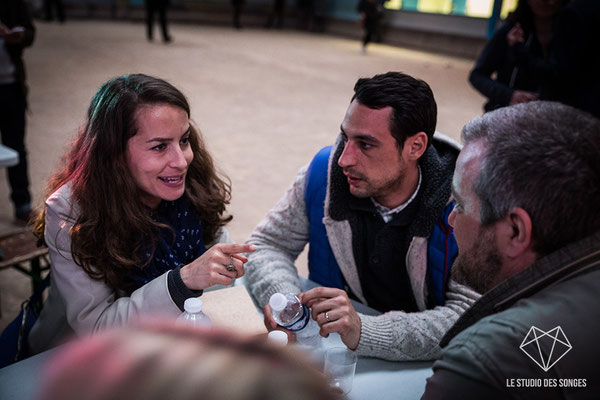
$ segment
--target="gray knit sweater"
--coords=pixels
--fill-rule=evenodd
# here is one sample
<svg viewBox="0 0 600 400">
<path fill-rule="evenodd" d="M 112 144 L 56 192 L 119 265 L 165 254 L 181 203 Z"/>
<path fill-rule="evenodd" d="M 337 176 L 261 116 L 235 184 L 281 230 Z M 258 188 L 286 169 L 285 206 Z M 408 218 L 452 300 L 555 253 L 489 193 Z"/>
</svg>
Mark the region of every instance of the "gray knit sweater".
<svg viewBox="0 0 600 400">
<path fill-rule="evenodd" d="M 439 341 L 463 312 L 475 302 L 479 295 L 470 289 L 450 280 L 446 296 L 445 305 L 426 310 L 427 288 L 426 281 L 427 265 L 427 237 L 414 236 L 410 245 L 406 259 L 406 263 L 417 305 L 421 311 L 414 313 L 391 311 L 378 316 L 369 316 L 359 313 L 361 320 L 361 336 L 356 350 L 358 354 L 392 360 L 425 360 L 437 358 L 440 354 Z M 260 307 L 264 307 L 273 293 L 280 292 L 297 293 L 301 291 L 300 281 L 294 262 L 309 241 L 309 225 L 304 198 L 307 167 L 303 167 L 298 173 L 293 184 L 279 201 L 253 231 L 248 242 L 257 245 L 257 251 L 251 254 L 246 265 L 246 284 L 251 294 Z M 329 175 L 324 218 L 324 222 L 331 247 L 346 281 L 352 290 L 362 302 L 366 304 L 361 288 L 352 249 L 352 232 L 348 221 L 331 218 L 330 206 L 331 184 Z M 458 145 L 450 139 L 436 133 L 434 141 L 444 145 L 452 144 L 458 149 Z M 330 172 L 336 152 L 332 151 L 329 168 Z"/>
</svg>

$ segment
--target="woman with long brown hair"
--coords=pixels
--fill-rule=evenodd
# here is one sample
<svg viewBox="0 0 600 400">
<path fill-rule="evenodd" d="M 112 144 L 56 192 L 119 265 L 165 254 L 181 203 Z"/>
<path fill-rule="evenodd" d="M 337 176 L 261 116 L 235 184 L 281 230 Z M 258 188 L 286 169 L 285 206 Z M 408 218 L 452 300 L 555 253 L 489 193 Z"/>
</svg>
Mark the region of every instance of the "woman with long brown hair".
<svg viewBox="0 0 600 400">
<path fill-rule="evenodd" d="M 217 284 L 227 285 L 244 274 L 245 257 L 238 253 L 254 251 L 254 246 L 232 244 L 224 225 L 232 218 L 224 213 L 230 198 L 230 183 L 219 176 L 199 134 L 190 122 L 190 107 L 184 95 L 164 80 L 139 74 L 119 76 L 103 84 L 92 99 L 85 124 L 65 158 L 62 167 L 49 181 L 45 206 L 35 222 L 35 233 L 48 244 L 52 267 L 51 287 L 45 306 L 29 337 L 30 348 L 34 354 L 53 346 L 72 334 L 81 335 L 115 325 L 123 325 L 143 314 L 179 315 L 187 298 L 201 295 L 202 290 Z"/>
</svg>

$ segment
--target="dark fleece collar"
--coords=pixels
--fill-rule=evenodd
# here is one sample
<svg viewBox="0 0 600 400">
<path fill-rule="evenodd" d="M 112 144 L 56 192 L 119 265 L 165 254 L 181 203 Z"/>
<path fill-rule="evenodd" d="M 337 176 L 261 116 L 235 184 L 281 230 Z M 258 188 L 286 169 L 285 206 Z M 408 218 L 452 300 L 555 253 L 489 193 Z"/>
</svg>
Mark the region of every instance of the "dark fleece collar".
<svg viewBox="0 0 600 400">
<path fill-rule="evenodd" d="M 409 227 L 409 236 L 428 237 L 431 233 L 435 223 L 441 214 L 451 194 L 451 184 L 456 160 L 460 151 L 449 144 L 434 138 L 433 142 L 428 148 L 419 161 L 422 175 L 422 183 L 415 201 L 419 204 L 413 221 Z M 329 215 L 333 220 L 340 221 L 349 219 L 352 213 L 349 204 L 352 197 L 347 180 L 337 162 L 343 150 L 344 143 L 340 141 L 334 152 L 329 173 Z"/>
</svg>

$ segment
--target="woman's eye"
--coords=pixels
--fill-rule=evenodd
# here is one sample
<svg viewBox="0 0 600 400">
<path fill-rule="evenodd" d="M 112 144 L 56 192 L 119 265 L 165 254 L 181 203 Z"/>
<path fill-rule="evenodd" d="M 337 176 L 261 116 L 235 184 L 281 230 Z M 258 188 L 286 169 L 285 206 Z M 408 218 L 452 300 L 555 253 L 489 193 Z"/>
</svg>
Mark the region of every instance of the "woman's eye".
<svg viewBox="0 0 600 400">
<path fill-rule="evenodd" d="M 159 144 L 159 145 L 152 147 L 152 150 L 158 151 L 162 151 L 165 147 L 165 145 L 163 144 Z"/>
<path fill-rule="evenodd" d="M 188 136 L 186 137 L 185 137 L 180 140 L 180 144 L 185 145 L 187 145 L 190 141 L 190 137 Z"/>
</svg>

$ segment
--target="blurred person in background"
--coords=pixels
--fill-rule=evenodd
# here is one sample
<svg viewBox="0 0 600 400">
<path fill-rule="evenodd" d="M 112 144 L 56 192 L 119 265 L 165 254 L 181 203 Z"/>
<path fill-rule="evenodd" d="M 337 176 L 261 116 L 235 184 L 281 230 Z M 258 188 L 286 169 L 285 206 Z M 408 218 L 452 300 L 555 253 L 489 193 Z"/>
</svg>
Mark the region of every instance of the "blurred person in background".
<svg viewBox="0 0 600 400">
<path fill-rule="evenodd" d="M 540 97 L 540 92 L 544 83 L 542 78 L 536 69 L 536 60 L 548 60 L 553 32 L 553 27 L 556 17 L 567 0 L 520 0 L 515 11 L 508 16 L 506 24 L 496 32 L 483 50 L 470 74 L 469 80 L 475 89 L 489 99 L 483 108 L 487 112 L 505 106 L 536 100 Z M 491 78 L 495 74 L 495 79 Z"/>
<path fill-rule="evenodd" d="M 379 22 L 381 18 L 382 6 L 377 0 L 360 0 L 358 4 L 357 9 L 360 15 L 360 24 L 364 31 L 361 51 L 365 54 L 367 45 L 373 38 L 377 38 L 379 27 Z"/>
<path fill-rule="evenodd" d="M 600 69 L 600 47 L 598 38 L 600 38 L 600 0 L 574 0 L 563 9 L 558 18 L 552 46 L 553 56 L 553 75 L 548 87 L 547 98 L 561 102 L 591 113 L 600 119 L 600 80 L 598 76 Z"/>
<path fill-rule="evenodd" d="M 39 400 L 165 400 L 332 400 L 341 398 L 330 389 L 325 377 L 292 349 L 281 347 L 265 341 L 264 337 L 249 337 L 235 336 L 227 332 L 209 332 L 183 326 L 153 323 L 141 326 L 111 330 L 71 344 L 64 348 L 48 363 L 39 395 Z"/>
<path fill-rule="evenodd" d="M 169 0 L 145 0 L 146 8 L 147 39 L 152 42 L 153 36 L 154 16 L 157 12 L 160 24 L 163 40 L 166 44 L 172 41 L 172 39 L 168 32 L 167 19 L 167 9 Z"/>
<path fill-rule="evenodd" d="M 285 13 L 285 0 L 273 0 L 273 2 L 269 14 L 268 19 L 265 25 L 266 28 L 272 28 L 274 25 L 278 30 L 283 28 Z"/>
<path fill-rule="evenodd" d="M 179 316 L 186 298 L 201 296 L 203 290 L 217 284 L 228 285 L 244 274 L 245 257 L 237 253 L 252 251 L 253 246 L 232 244 L 225 225 L 232 218 L 224 213 L 230 198 L 230 184 L 226 178 L 219 176 L 199 133 L 190 121 L 190 107 L 183 93 L 164 80 L 140 74 L 116 77 L 103 84 L 92 99 L 86 123 L 81 129 L 58 171 L 53 174 L 47 186 L 45 206 L 35 220 L 35 233 L 48 245 L 51 262 L 51 287 L 43 309 L 29 336 L 29 344 L 33 353 L 48 349 L 74 334 L 80 336 L 112 326 L 127 324 L 142 315 Z"/>
<path fill-rule="evenodd" d="M 54 11 L 55 9 L 57 18 L 60 23 L 64 23 L 66 19 L 65 14 L 64 5 L 62 0 L 44 0 L 43 4 L 44 6 L 44 15 L 46 21 L 54 21 Z"/>
<path fill-rule="evenodd" d="M 233 15 L 233 27 L 236 29 L 242 29 L 241 19 L 241 15 L 245 4 L 245 0 L 231 0 L 233 11 L 232 9 Z"/>
<path fill-rule="evenodd" d="M 28 7 L 23 0 L 1 0 L 0 5 L 0 132 L 3 144 L 18 152 L 20 162 L 16 165 L 7 169 L 8 180 L 11 188 L 10 196 L 15 208 L 15 218 L 17 222 L 22 223 L 27 222 L 31 213 L 31 195 L 29 191 L 28 162 L 25 141 L 27 98 L 27 92 L 25 68 L 23 58 L 23 49 L 33 44 L 35 30 Z"/>
</svg>

